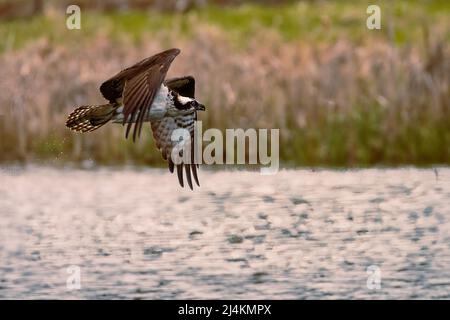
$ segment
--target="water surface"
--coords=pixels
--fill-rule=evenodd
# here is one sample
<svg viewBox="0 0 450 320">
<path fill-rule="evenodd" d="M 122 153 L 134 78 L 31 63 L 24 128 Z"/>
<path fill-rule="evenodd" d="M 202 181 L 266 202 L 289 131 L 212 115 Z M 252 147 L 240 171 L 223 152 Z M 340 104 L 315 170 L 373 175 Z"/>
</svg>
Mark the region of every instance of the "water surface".
<svg viewBox="0 0 450 320">
<path fill-rule="evenodd" d="M 0 174 L 0 298 L 49 299 L 198 299 L 320 299 L 450 298 L 450 169 L 380 169 L 352 171 L 310 170 L 286 170 L 272 176 L 262 176 L 255 172 L 214 172 L 202 170 L 200 176 L 202 187 L 193 191 L 179 188 L 175 177 L 164 170 L 108 169 L 88 170 L 2 167 Z M 80 290 L 67 288 L 68 266 L 79 266 L 81 274 Z M 379 270 L 381 288 L 368 288 L 368 267 Z"/>
</svg>

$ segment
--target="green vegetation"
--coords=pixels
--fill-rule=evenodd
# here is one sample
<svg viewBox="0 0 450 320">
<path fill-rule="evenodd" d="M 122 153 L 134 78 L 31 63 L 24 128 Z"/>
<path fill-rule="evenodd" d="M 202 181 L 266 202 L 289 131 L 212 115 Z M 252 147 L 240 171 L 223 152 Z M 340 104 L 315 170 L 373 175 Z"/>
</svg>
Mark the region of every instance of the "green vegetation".
<svg viewBox="0 0 450 320">
<path fill-rule="evenodd" d="M 160 30 L 175 30 L 178 36 L 192 36 L 192 28 L 196 23 L 216 26 L 226 32 L 231 39 L 244 44 L 258 33 L 268 30 L 279 32 L 287 41 L 321 41 L 326 43 L 340 39 L 347 39 L 358 43 L 378 38 L 389 40 L 399 44 L 412 43 L 420 39 L 424 26 L 431 23 L 442 31 L 443 40 L 450 40 L 450 28 L 448 20 L 450 12 L 450 1 L 429 1 L 421 0 L 403 1 L 377 1 L 382 10 L 383 27 L 381 31 L 368 32 L 365 26 L 366 10 L 371 1 L 347 1 L 332 1 L 302 2 L 285 5 L 270 7 L 253 4 L 236 7 L 226 7 L 210 6 L 185 13 L 168 13 L 152 11 L 144 12 L 139 11 L 103 13 L 92 11 L 82 12 L 82 30 L 77 32 L 67 32 L 65 25 L 65 15 L 51 11 L 48 15 L 37 16 L 24 20 L 11 20 L 0 23 L 0 38 L 8 40 L 3 43 L 19 49 L 29 42 L 42 37 L 64 44 L 68 42 L 77 43 L 81 38 L 85 39 L 102 32 L 115 39 L 126 37 L 139 41 L 148 33 L 160 32 Z"/>
<path fill-rule="evenodd" d="M 162 161 L 149 132 L 136 144 L 124 139 L 121 126 L 110 126 L 85 136 L 73 134 L 64 128 L 65 116 L 77 105 L 103 101 L 97 90 L 100 83 L 123 67 L 161 49 L 174 46 L 180 47 L 183 52 L 174 65 L 173 74 L 190 73 L 198 78 L 198 96 L 209 108 L 202 116 L 204 128 L 280 128 L 280 153 L 283 164 L 321 166 L 415 165 L 448 164 L 450 159 L 450 1 L 410 1 L 381 1 L 382 15 L 382 30 L 369 31 L 365 26 L 367 1 L 331 1 L 303 2 L 271 7 L 256 5 L 229 7 L 210 6 L 185 13 L 149 12 L 112 12 L 82 11 L 82 29 L 70 31 L 65 28 L 65 14 L 52 10 L 26 20 L 18 19 L 0 22 L 0 79 L 0 91 L 9 93 L 0 97 L 0 161 L 50 161 L 61 162 L 91 159 L 103 164 L 120 164 L 127 163 L 161 165 Z"/>
</svg>

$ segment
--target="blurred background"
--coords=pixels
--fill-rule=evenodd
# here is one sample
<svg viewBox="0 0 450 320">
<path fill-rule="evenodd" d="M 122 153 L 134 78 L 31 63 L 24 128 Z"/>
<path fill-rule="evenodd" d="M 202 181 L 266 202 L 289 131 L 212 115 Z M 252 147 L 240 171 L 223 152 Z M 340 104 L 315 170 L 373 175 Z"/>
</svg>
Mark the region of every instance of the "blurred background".
<svg viewBox="0 0 450 320">
<path fill-rule="evenodd" d="M 170 69 L 169 76 L 192 74 L 197 78 L 197 97 L 209 108 L 201 116 L 204 128 L 280 128 L 280 153 L 282 166 L 327 166 L 334 167 L 388 165 L 415 165 L 424 166 L 450 163 L 450 2 L 444 0 L 376 1 L 381 8 L 381 30 L 367 30 L 367 6 L 374 1 L 250 1 L 228 0 L 137 0 L 75 1 L 81 7 L 81 30 L 66 29 L 66 8 L 74 1 L 56 0 L 0 1 L 0 146 L 0 161 L 4 163 L 33 162 L 50 164 L 81 163 L 86 159 L 99 164 L 115 165 L 130 164 L 159 166 L 163 163 L 148 130 L 145 137 L 135 144 L 125 139 L 122 126 L 108 126 L 88 135 L 74 134 L 64 127 L 66 115 L 76 106 L 104 102 L 98 88 L 102 82 L 123 68 L 164 49 L 177 46 L 182 52 Z"/>
<path fill-rule="evenodd" d="M 173 298 L 232 299 L 450 299 L 450 167 L 450 0 L 339 1 L 137 0 L 76 1 L 0 0 L 0 298 L 41 299 L 169 299 Z M 105 103 L 98 89 L 101 83 L 122 69 L 171 46 L 183 50 L 171 66 L 168 77 L 189 74 L 197 79 L 197 98 L 208 107 L 200 116 L 204 128 L 280 128 L 280 172 L 269 176 L 250 170 L 209 170 L 205 164 L 199 174 L 201 186 L 192 191 L 178 186 L 175 175 L 170 175 L 162 159 L 154 144 L 149 125 L 137 143 L 125 139 L 122 125 L 109 125 L 85 136 L 71 132 L 65 127 L 66 116 L 78 105 Z M 68 4 L 78 4 L 81 9 L 81 30 L 66 28 Z M 381 7 L 381 30 L 370 30 L 365 26 L 370 3 Z M 81 290 L 72 290 L 67 286 L 69 265 L 81 268 Z M 372 268 L 381 271 L 381 288 L 372 289 L 369 282 Z"/>
</svg>

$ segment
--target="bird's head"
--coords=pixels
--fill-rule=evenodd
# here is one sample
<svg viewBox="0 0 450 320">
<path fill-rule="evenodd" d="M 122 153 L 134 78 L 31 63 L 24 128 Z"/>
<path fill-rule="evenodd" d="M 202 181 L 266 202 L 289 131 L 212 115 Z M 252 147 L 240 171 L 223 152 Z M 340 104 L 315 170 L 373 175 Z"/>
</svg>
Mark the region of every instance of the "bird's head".
<svg viewBox="0 0 450 320">
<path fill-rule="evenodd" d="M 206 109 L 204 105 L 200 103 L 195 99 L 188 97 L 177 95 L 175 98 L 175 107 L 180 110 L 190 110 L 194 109 L 197 111 L 205 111 Z"/>
</svg>

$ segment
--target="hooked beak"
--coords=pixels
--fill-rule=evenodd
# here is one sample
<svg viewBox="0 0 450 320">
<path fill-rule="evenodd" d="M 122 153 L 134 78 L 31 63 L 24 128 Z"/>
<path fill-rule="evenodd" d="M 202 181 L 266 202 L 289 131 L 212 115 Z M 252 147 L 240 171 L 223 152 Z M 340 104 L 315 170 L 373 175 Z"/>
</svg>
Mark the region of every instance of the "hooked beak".
<svg viewBox="0 0 450 320">
<path fill-rule="evenodd" d="M 196 106 L 196 110 L 199 111 L 205 111 L 206 109 L 204 105 L 203 104 L 199 104 Z"/>
</svg>

